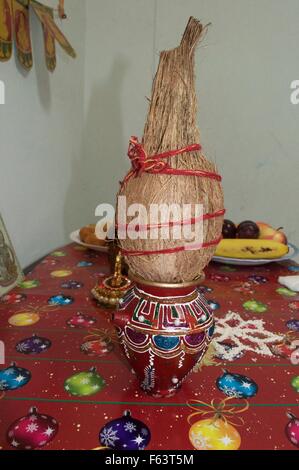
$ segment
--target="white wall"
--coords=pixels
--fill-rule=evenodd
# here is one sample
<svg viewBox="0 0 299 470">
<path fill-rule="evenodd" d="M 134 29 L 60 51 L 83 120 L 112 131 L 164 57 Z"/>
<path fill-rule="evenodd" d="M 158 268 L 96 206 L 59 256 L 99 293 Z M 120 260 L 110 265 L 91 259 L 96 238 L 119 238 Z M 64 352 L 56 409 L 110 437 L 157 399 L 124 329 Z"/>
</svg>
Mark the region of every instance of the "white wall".
<svg viewBox="0 0 299 470">
<path fill-rule="evenodd" d="M 87 0 L 87 33 L 85 99 L 86 108 L 85 129 L 85 152 L 97 173 L 97 180 L 92 183 L 91 205 L 103 201 L 113 201 L 118 182 L 127 167 L 126 156 L 128 138 L 133 134 L 141 136 L 147 108 L 145 96 L 149 96 L 153 72 L 158 62 L 158 52 L 177 45 L 190 14 L 206 23 L 212 22 L 208 35 L 197 53 L 197 88 L 199 96 L 199 121 L 204 149 L 209 158 L 215 159 L 224 178 L 225 197 L 228 217 L 237 222 L 247 219 L 264 220 L 276 226 L 284 226 L 291 241 L 299 243 L 298 196 L 299 157 L 299 107 L 290 104 L 290 82 L 299 78 L 297 52 L 299 41 L 299 0 L 169 0 Z"/>
<path fill-rule="evenodd" d="M 71 228 L 82 221 L 80 215 L 83 209 L 80 181 L 75 192 L 72 186 L 73 174 L 77 159 L 81 158 L 82 150 L 84 62 L 85 42 L 85 3 L 80 0 L 65 2 L 69 20 L 58 22 L 78 53 L 78 60 L 70 59 L 57 44 L 57 70 L 52 74 L 48 72 L 45 65 L 41 25 L 32 11 L 31 17 L 34 58 L 34 68 L 28 73 L 24 72 L 16 62 L 15 56 L 7 63 L 0 63 L 0 79 L 4 81 L 6 86 L 6 104 L 0 106 L 0 209 L 14 244 L 22 265 L 25 266 L 56 247 L 64 243 Z M 46 4 L 57 7 L 57 0 L 52 0 Z"/>
<path fill-rule="evenodd" d="M 199 121 L 203 145 L 207 155 L 216 161 L 224 178 L 227 215 L 237 222 L 246 219 L 262 219 L 276 226 L 284 226 L 291 241 L 299 243 L 298 201 L 299 147 L 299 106 L 290 105 L 290 82 L 299 78 L 297 54 L 299 5 L 298 0 L 158 0 L 74 0 L 65 2 L 69 20 L 61 25 L 79 54 L 75 62 L 58 49 L 57 71 L 52 75 L 45 69 L 41 28 L 36 19 L 32 22 L 35 66 L 29 74 L 24 74 L 13 59 L 8 63 L 0 63 L 0 79 L 6 82 L 6 105 L 0 107 L 0 208 L 23 266 L 67 241 L 69 232 L 92 219 L 97 203 L 114 201 L 119 182 L 128 167 L 126 152 L 130 135 L 142 135 L 153 75 L 158 62 L 158 51 L 177 46 L 189 16 L 193 15 L 205 22 L 212 22 L 208 35 L 197 53 L 197 86 L 200 109 Z M 55 6 L 57 0 L 46 0 Z"/>
</svg>

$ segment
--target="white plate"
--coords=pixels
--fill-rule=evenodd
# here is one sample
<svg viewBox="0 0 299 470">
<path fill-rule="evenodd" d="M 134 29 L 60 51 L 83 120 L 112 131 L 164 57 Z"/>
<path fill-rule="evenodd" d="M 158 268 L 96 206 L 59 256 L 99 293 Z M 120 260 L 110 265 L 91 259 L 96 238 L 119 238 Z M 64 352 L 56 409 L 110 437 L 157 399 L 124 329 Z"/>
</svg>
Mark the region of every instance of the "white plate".
<svg viewBox="0 0 299 470">
<path fill-rule="evenodd" d="M 70 234 L 70 239 L 74 242 L 82 246 L 96 251 L 103 252 L 108 252 L 109 248 L 108 246 L 102 246 L 87 244 L 81 241 L 80 236 L 80 229 L 78 229 Z"/>
<path fill-rule="evenodd" d="M 255 266 L 266 264 L 273 262 L 280 262 L 285 261 L 294 257 L 299 252 L 298 248 L 291 244 L 288 244 L 289 250 L 287 254 L 283 256 L 278 258 L 266 259 L 248 259 L 234 258 L 215 256 L 212 259 L 212 261 L 220 263 L 232 265 Z"/>
</svg>

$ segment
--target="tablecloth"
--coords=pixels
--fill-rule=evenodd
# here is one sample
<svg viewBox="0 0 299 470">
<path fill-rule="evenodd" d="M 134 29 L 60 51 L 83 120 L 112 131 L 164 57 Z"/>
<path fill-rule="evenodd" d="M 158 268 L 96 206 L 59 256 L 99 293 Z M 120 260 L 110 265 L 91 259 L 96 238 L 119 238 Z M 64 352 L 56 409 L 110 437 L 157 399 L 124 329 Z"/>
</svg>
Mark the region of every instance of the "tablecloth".
<svg viewBox="0 0 299 470">
<path fill-rule="evenodd" d="M 277 276 L 295 274 L 299 269 L 295 263 L 272 264 L 252 267 L 230 266 L 212 263 L 206 269 L 206 279 L 200 289 L 208 300 L 216 318 L 215 347 L 201 368 L 191 374 L 180 391 L 172 398 L 155 399 L 140 390 L 136 379 L 118 346 L 108 311 L 98 306 L 89 293 L 98 280 L 110 273 L 107 255 L 72 244 L 50 254 L 29 274 L 24 283 L 0 300 L 0 338 L 5 346 L 5 364 L 0 367 L 0 384 L 4 390 L 0 405 L 0 448 L 5 449 L 19 449 L 25 444 L 14 439 L 13 430 L 28 413 L 30 408 L 36 407 L 35 413 L 53 420 L 53 425 L 44 430 L 46 443 L 55 430 L 55 438 L 42 448 L 49 450 L 77 449 L 90 450 L 105 445 L 117 448 L 118 438 L 114 426 L 126 411 L 130 411 L 133 425 L 129 433 L 141 422 L 151 435 L 146 450 L 215 449 L 215 439 L 221 440 L 221 448 L 297 450 L 299 425 L 299 396 L 298 357 L 296 353 L 299 325 L 299 295 L 279 285 Z M 82 372 L 83 379 L 94 373 L 98 381 L 85 397 L 72 392 L 70 377 Z M 223 431 L 212 408 L 222 401 L 235 411 L 219 420 L 228 424 Z M 4 375 L 12 363 L 26 373 L 15 381 L 14 390 L 6 386 L 10 378 Z M 214 419 L 219 429 L 216 437 L 211 436 L 204 425 L 204 419 Z M 250 392 L 231 397 L 241 385 Z M 23 431 L 30 436 L 36 430 L 34 422 Z M 140 444 L 149 440 L 139 436 Z M 237 435 L 240 441 L 231 445 Z M 31 343 L 36 337 L 40 342 Z M 210 414 L 201 414 L 209 410 Z"/>
</svg>

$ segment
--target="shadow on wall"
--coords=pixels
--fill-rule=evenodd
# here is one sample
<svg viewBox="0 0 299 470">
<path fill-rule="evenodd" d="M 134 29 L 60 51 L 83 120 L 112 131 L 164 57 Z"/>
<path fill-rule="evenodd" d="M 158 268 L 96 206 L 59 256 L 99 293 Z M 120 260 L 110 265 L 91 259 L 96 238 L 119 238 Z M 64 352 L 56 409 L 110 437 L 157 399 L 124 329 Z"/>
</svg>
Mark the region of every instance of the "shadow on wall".
<svg viewBox="0 0 299 470">
<path fill-rule="evenodd" d="M 101 203 L 115 203 L 115 198 L 119 185 L 119 181 L 121 177 L 119 161 L 124 152 L 123 143 L 123 132 L 121 106 L 121 97 L 123 80 L 129 64 L 120 56 L 115 61 L 107 77 L 92 88 L 83 131 L 82 144 L 80 159 L 74 157 L 72 165 L 71 183 L 67 193 L 64 211 L 64 224 L 65 236 L 67 237 L 71 231 L 96 220 L 94 215 L 96 207 Z M 74 200 L 81 202 L 74 207 Z M 81 196 L 78 198 L 78 191 Z"/>
<path fill-rule="evenodd" d="M 25 70 L 23 66 L 20 63 L 17 57 L 17 49 L 14 41 L 14 58 L 16 67 L 19 73 L 25 78 L 30 77 L 34 70 L 36 77 L 37 89 L 41 104 L 47 112 L 51 107 L 51 102 L 50 81 L 49 72 L 46 66 L 43 32 L 41 24 L 35 14 L 30 14 L 30 26 L 31 42 L 33 57 L 33 69 L 29 71 Z"/>
<path fill-rule="evenodd" d="M 46 111 L 50 110 L 51 106 L 50 74 L 46 66 L 46 63 L 44 47 L 44 42 L 42 26 L 40 22 L 37 18 L 35 14 L 30 14 L 31 22 L 31 36 L 33 51 L 33 55 L 36 78 L 37 85 L 40 102 L 43 107 Z"/>
</svg>

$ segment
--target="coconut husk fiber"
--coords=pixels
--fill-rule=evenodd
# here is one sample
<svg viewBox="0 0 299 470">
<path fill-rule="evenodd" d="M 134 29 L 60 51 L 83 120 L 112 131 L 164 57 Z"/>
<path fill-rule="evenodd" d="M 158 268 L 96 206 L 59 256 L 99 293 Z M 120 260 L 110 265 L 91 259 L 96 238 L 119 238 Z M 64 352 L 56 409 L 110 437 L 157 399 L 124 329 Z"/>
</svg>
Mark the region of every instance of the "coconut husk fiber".
<svg viewBox="0 0 299 470">
<path fill-rule="evenodd" d="M 152 95 L 142 142 L 146 155 L 154 155 L 167 151 L 180 149 L 192 144 L 200 143 L 200 134 L 197 125 L 197 99 L 195 90 L 194 59 L 196 47 L 207 29 L 199 21 L 191 17 L 178 47 L 161 53 L 158 69 L 153 84 Z M 140 176 L 130 178 L 121 188 L 119 194 L 127 197 L 127 206 L 134 203 L 144 204 L 147 208 L 151 204 L 192 203 L 202 203 L 205 213 L 212 213 L 223 209 L 223 192 L 220 182 L 209 178 L 194 176 L 151 174 L 144 172 Z M 147 280 L 158 282 L 177 283 L 194 280 L 199 276 L 214 254 L 215 246 L 192 251 L 186 251 L 170 254 L 134 256 L 125 256 L 132 273 Z M 215 164 L 207 160 L 201 151 L 194 151 L 166 159 L 172 168 L 203 170 L 217 172 Z M 120 239 L 120 246 L 126 250 L 155 250 L 182 246 L 185 240 L 144 240 Z M 218 239 L 222 233 L 223 216 L 204 221 L 204 242 Z"/>
</svg>

